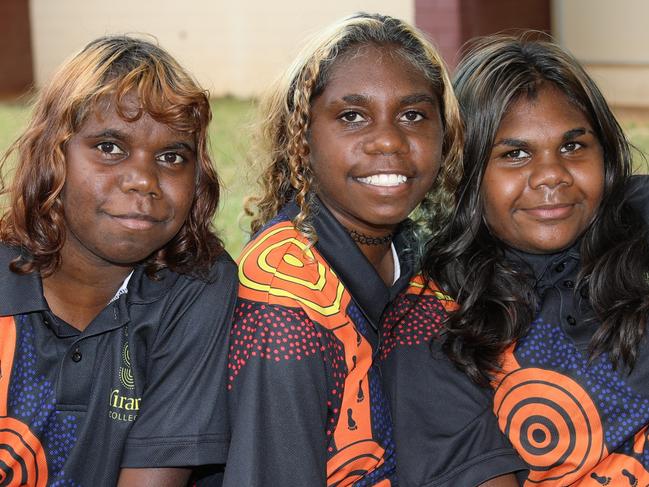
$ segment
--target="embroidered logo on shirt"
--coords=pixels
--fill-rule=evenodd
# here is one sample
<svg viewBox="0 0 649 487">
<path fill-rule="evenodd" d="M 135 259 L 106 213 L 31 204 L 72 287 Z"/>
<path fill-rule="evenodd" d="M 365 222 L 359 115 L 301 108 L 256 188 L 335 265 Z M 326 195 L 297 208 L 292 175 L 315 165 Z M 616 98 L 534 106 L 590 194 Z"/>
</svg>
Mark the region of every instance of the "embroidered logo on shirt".
<svg viewBox="0 0 649 487">
<path fill-rule="evenodd" d="M 131 422 L 135 420 L 139 411 L 141 398 L 134 396 L 135 388 L 135 381 L 131 366 L 131 360 L 128 341 L 128 327 L 125 327 L 122 337 L 121 356 L 121 365 L 119 368 L 119 385 L 111 390 L 109 398 L 109 416 L 112 421 Z"/>
<path fill-rule="evenodd" d="M 122 354 L 123 366 L 120 367 L 120 379 L 121 383 L 125 388 L 130 389 L 134 389 L 135 384 L 131 368 L 129 349 L 128 342 L 123 345 Z"/>
</svg>

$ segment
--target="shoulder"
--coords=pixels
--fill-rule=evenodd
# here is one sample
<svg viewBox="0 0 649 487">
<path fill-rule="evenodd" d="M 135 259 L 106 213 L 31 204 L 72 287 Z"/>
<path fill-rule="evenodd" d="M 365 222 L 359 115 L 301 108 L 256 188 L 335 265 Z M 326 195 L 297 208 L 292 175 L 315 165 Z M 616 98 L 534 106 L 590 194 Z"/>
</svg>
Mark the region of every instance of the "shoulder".
<svg viewBox="0 0 649 487">
<path fill-rule="evenodd" d="M 189 275 L 179 274 L 167 269 L 160 272 L 157 280 L 147 276 L 142 266 L 136 268 L 128 284 L 128 291 L 125 297 L 132 320 L 136 322 L 149 323 L 157 323 L 156 329 L 160 330 L 170 327 L 176 327 L 191 320 L 195 328 L 204 322 L 211 326 L 216 322 L 226 323 L 230 321 L 236 298 L 237 283 L 236 272 L 236 265 L 226 252 L 223 252 L 211 266 L 207 277 L 203 279 Z"/>
<path fill-rule="evenodd" d="M 408 286 L 403 294 L 411 299 L 420 299 L 439 302 L 440 305 L 447 311 L 453 311 L 457 309 L 458 305 L 451 296 L 443 292 L 439 286 L 434 282 L 426 279 L 420 274 L 416 274 L 410 281 Z"/>
<path fill-rule="evenodd" d="M 20 249 L 0 242 L 0 269 L 4 270 L 8 270 L 10 263 L 21 255 Z"/>
<path fill-rule="evenodd" d="M 244 249 L 239 260 L 239 296 L 247 300 L 279 304 L 287 306 L 300 306 L 308 308 L 325 315 L 331 314 L 340 309 L 344 291 L 344 287 L 334 271 L 324 258 L 290 222 L 280 222 L 269 227 L 257 235 Z"/>
<path fill-rule="evenodd" d="M 287 276 L 304 276 L 316 271 L 317 264 L 323 259 L 309 243 L 305 237 L 300 234 L 290 222 L 280 222 L 269 227 L 257 235 L 243 250 L 239 259 L 239 281 L 242 286 L 258 289 L 262 286 L 268 286 L 278 277 Z"/>
<path fill-rule="evenodd" d="M 449 313 L 458 307 L 451 297 L 442 292 L 434 283 L 428 282 L 420 275 L 416 275 L 410 282 L 407 288 L 393 301 L 385 314 L 382 326 L 384 337 L 381 347 L 381 359 L 384 360 L 394 355 L 393 352 L 409 354 L 416 353 L 423 353 L 424 357 L 428 355 L 431 341 L 438 342 L 443 332 L 443 324 Z"/>
<path fill-rule="evenodd" d="M 237 279 L 237 268 L 236 264 L 227 252 L 223 251 L 217 258 L 210 268 L 207 276 L 203 279 L 188 275 L 179 275 L 170 292 L 173 294 L 177 293 L 198 296 L 203 300 L 208 299 L 213 306 L 220 301 L 232 301 L 236 300 Z"/>
<path fill-rule="evenodd" d="M 642 215 L 645 221 L 649 221 L 649 175 L 633 175 L 629 180 L 626 187 L 626 197 L 629 204 Z"/>
</svg>

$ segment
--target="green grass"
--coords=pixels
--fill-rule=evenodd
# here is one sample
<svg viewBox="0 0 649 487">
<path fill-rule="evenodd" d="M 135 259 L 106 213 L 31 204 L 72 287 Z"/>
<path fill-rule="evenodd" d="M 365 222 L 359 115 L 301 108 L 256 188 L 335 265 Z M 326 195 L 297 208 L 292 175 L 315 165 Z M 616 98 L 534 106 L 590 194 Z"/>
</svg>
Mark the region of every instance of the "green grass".
<svg viewBox="0 0 649 487">
<path fill-rule="evenodd" d="M 244 198 L 250 193 L 256 178 L 249 170 L 247 155 L 250 138 L 252 117 L 254 113 L 254 104 L 250 101 L 227 98 L 213 100 L 212 105 L 214 115 L 210 130 L 211 151 L 223 184 L 220 210 L 215 221 L 215 226 L 224 240 L 227 249 L 236 258 L 248 236 L 246 232 L 247 222 L 241 218 Z M 29 107 L 24 103 L 14 103 L 0 102 L 0 154 L 4 153 L 9 144 L 23 131 L 29 116 Z M 623 125 L 632 143 L 645 154 L 649 154 L 649 116 L 648 121 L 642 123 L 635 121 Z M 646 163 L 636 155 L 636 168 L 642 172 L 648 172 Z"/>
<path fill-rule="evenodd" d="M 645 158 L 649 159 L 649 116 L 648 121 L 640 123 L 638 122 L 630 122 L 622 125 L 630 141 L 640 152 L 644 153 Z M 636 171 L 643 173 L 649 173 L 649 165 L 648 160 L 642 158 L 642 154 L 634 154 L 634 159 Z"/>
<path fill-rule="evenodd" d="M 243 201 L 250 191 L 255 178 L 251 176 L 247 156 L 250 138 L 254 107 L 253 102 L 229 98 L 223 98 L 212 101 L 213 120 L 210 126 L 210 144 L 213 157 L 223 185 L 220 210 L 215 221 L 215 226 L 224 240 L 226 247 L 232 256 L 236 258 L 248 238 L 246 220 L 242 219 L 243 209 Z"/>
</svg>

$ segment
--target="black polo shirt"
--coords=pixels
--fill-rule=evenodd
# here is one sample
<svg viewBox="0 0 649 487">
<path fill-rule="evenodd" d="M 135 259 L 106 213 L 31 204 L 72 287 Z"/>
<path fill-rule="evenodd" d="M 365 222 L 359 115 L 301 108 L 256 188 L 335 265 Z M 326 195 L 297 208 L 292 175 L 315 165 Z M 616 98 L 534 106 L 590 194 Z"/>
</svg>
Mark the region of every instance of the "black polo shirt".
<svg viewBox="0 0 649 487">
<path fill-rule="evenodd" d="M 120 467 L 162 467 L 191 466 L 225 461 L 229 437 L 225 398 L 225 377 L 227 354 L 227 338 L 236 292 L 236 267 L 225 253 L 213 267 L 207 282 L 163 270 L 158 281 L 149 279 L 141 266 L 136 268 L 128 283 L 128 291 L 106 306 L 84 331 L 80 332 L 52 314 L 43 295 L 39 274 L 18 275 L 8 270 L 8 264 L 17 255 L 14 249 L 0 245 L 0 439 L 0 464 L 9 471 L 17 485 L 115 486 Z"/>
<path fill-rule="evenodd" d="M 587 298 L 575 289 L 581 262 L 579 243 L 557 254 L 537 255 L 511 250 L 507 252 L 507 259 L 528 273 L 539 300 L 539 308 L 527 334 L 505 352 L 500 373 L 490 389 L 478 387 L 454 367 L 442 351 L 439 336 L 446 314 L 447 300 L 441 295 L 421 296 L 407 295 L 395 301 L 395 306 L 408 299 L 414 303 L 407 311 L 386 322 L 386 338 L 382 346 L 382 366 L 394 413 L 400 486 L 472 486 L 508 472 L 516 472 L 524 485 L 649 485 L 649 343 L 646 334 L 639 345 L 637 361 L 632 371 L 622 367 L 615 370 L 606 353 L 591 361 L 588 346 L 599 325 Z M 628 194 L 632 204 L 649 217 L 649 178 L 637 176 L 631 179 Z"/>
<path fill-rule="evenodd" d="M 394 447 L 391 416 L 376 360 L 381 338 L 380 331 L 383 314 L 390 301 L 407 286 L 412 267 L 405 236 L 399 235 L 394 241 L 400 258 L 401 276 L 391 287 L 385 284 L 343 227 L 320 202 L 314 210 L 313 219 L 318 239 L 313 249 L 291 223 L 299 210 L 292 202 L 245 247 L 239 260 L 240 289 L 231 338 L 229 361 L 229 400 L 232 429 L 232 442 L 225 472 L 225 486 L 243 486 L 396 485 Z"/>
</svg>

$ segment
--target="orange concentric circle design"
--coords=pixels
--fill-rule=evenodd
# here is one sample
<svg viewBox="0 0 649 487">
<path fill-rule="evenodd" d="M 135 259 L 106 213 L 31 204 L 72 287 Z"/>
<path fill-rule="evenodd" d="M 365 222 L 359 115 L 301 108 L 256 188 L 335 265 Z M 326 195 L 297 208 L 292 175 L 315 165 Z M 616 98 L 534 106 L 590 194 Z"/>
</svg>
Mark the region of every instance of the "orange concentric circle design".
<svg viewBox="0 0 649 487">
<path fill-rule="evenodd" d="M 336 487 L 350 486 L 364 477 L 371 471 L 380 467 L 385 462 L 384 457 L 385 451 L 378 443 L 371 439 L 367 439 L 350 444 L 337 452 L 327 463 L 327 486 Z"/>
<path fill-rule="evenodd" d="M 258 237 L 245 248 L 240 259 L 239 266 L 240 297 L 253 300 L 265 301 L 268 295 L 275 304 L 294 306 L 297 301 L 310 313 L 327 317 L 333 316 L 345 310 L 346 302 L 345 289 L 334 272 L 317 252 L 295 229 L 289 222 L 274 225 Z"/>
<path fill-rule="evenodd" d="M 535 368 L 525 368 L 513 371 L 504 378 L 495 392 L 494 409 L 499 421 L 499 426 L 508 437 L 521 456 L 530 466 L 528 482 L 537 483 L 548 482 L 548 485 L 560 478 L 562 483 L 570 484 L 592 469 L 602 457 L 605 450 L 601 420 L 597 408 L 585 390 L 572 379 L 556 372 Z"/>
<path fill-rule="evenodd" d="M 38 438 L 29 430 L 28 426 L 17 420 L 7 417 L 0 417 L 0 485 L 8 487 L 30 486 L 37 487 L 45 487 L 48 479 L 48 469 L 45 454 Z"/>
</svg>

